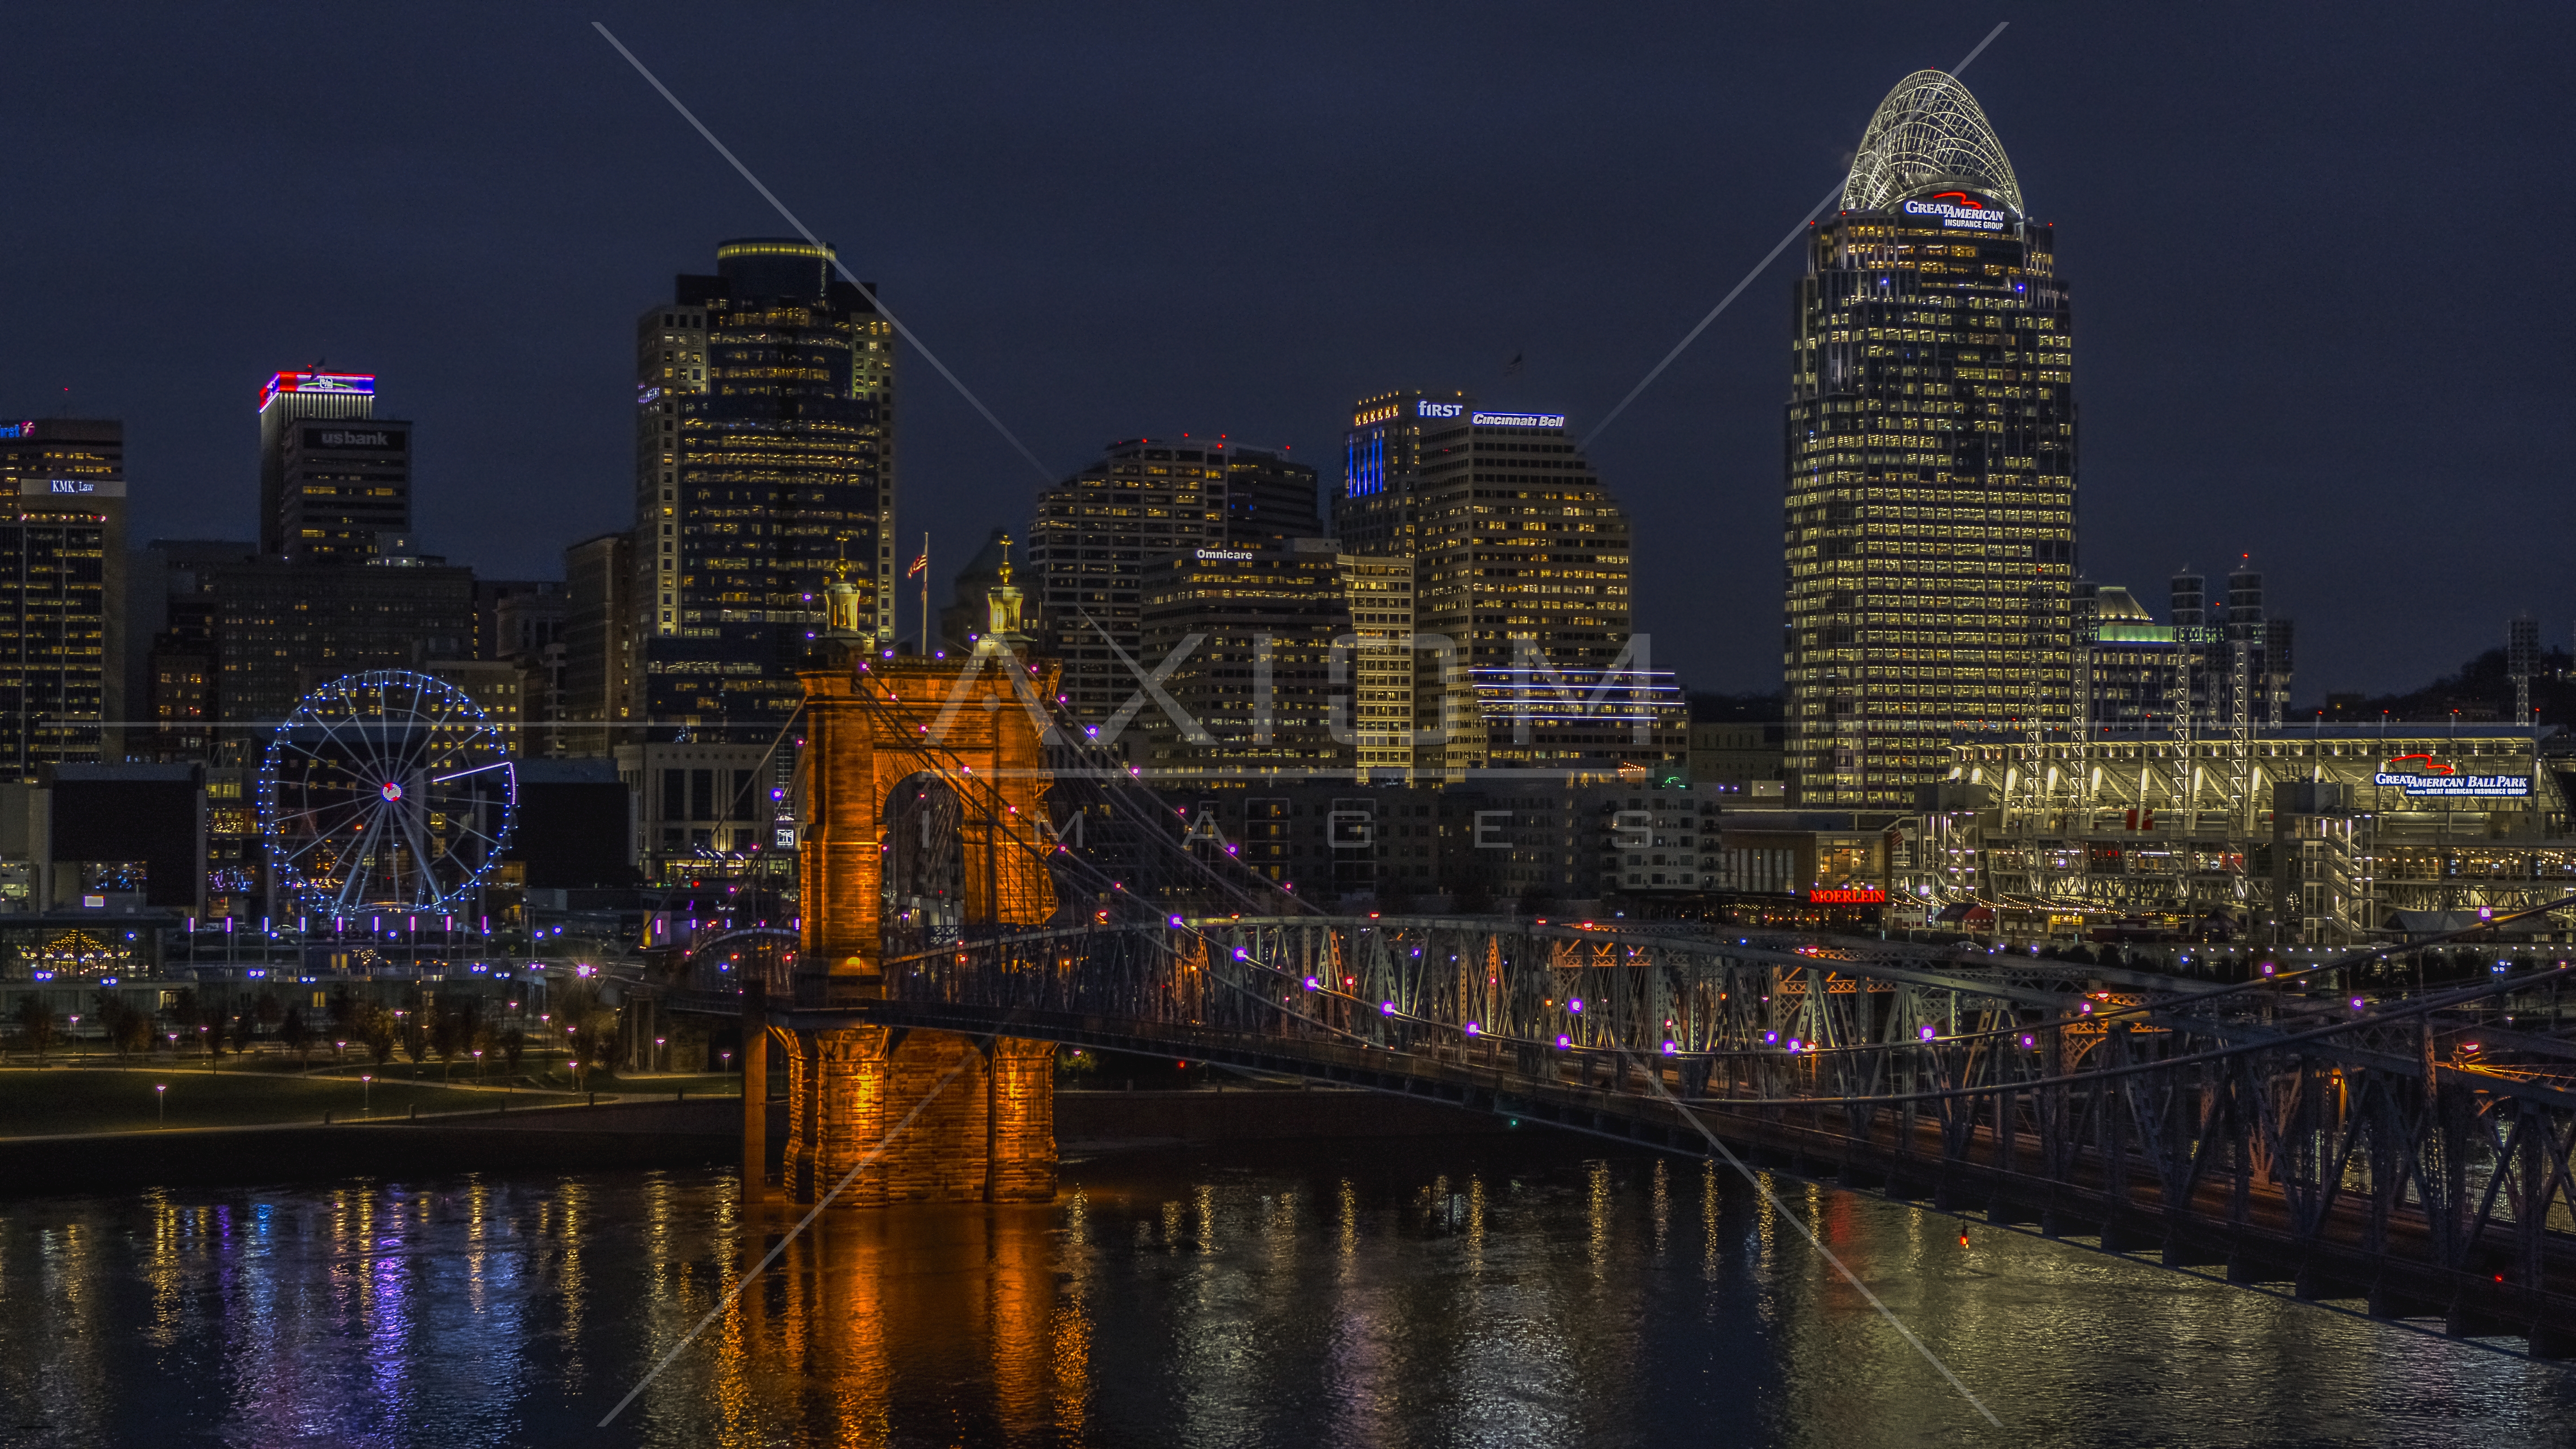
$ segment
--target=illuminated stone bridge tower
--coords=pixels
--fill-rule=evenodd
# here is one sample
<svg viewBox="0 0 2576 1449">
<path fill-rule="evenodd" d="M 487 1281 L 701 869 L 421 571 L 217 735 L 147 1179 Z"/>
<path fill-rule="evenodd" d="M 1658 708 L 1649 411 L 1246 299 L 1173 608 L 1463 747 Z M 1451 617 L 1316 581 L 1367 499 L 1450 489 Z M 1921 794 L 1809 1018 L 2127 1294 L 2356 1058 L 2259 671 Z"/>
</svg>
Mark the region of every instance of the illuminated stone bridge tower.
<svg viewBox="0 0 2576 1449">
<path fill-rule="evenodd" d="M 972 653 L 950 658 L 899 656 L 874 648 L 856 589 L 837 583 L 830 593 L 829 631 L 801 677 L 805 693 L 799 1012 L 860 1006 L 887 996 L 887 981 L 920 954 L 956 945 L 965 930 L 1045 924 L 1056 904 L 1044 857 L 1053 846 L 1042 796 L 1049 782 L 1042 744 L 1058 667 L 1029 660 L 1008 565 L 991 597 L 991 626 Z M 754 1051 L 774 1040 L 789 1051 L 789 1123 L 783 1177 L 795 1201 L 819 1200 L 899 1124 L 902 1129 L 834 1203 L 862 1207 L 901 1201 L 1045 1201 L 1054 1195 L 1053 1046 L 1042 1042 L 857 1024 L 824 1029 L 770 1029 Z M 747 1113 L 747 1178 L 758 1169 L 759 1129 Z"/>
</svg>

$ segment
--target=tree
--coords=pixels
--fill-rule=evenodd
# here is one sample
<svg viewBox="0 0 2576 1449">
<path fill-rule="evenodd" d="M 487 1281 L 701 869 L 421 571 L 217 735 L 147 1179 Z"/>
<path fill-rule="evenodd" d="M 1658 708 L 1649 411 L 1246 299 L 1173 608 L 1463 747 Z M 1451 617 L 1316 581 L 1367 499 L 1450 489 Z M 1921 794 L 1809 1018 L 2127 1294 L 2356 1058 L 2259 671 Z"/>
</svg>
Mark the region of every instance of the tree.
<svg viewBox="0 0 2576 1449">
<path fill-rule="evenodd" d="M 424 1011 L 415 1007 L 401 1018 L 400 1040 L 403 1051 L 415 1065 L 423 1064 L 431 1053 L 429 1034 L 423 1021 Z"/>
<path fill-rule="evenodd" d="M 527 1044 L 525 1033 L 514 1027 L 498 1034 L 496 1040 L 498 1049 L 504 1058 L 510 1071 L 516 1074 Z"/>
<path fill-rule="evenodd" d="M 29 993 L 19 998 L 13 1017 L 22 1043 L 36 1055 L 39 1063 L 56 1038 L 57 1032 L 54 1014 L 39 995 Z"/>
<path fill-rule="evenodd" d="M 166 1011 L 167 1023 L 166 1030 L 169 1035 L 182 1038 L 194 1036 L 200 1017 L 200 1003 L 195 989 L 191 987 L 178 991 Z M 174 1057 L 178 1054 L 174 1045 Z"/>
<path fill-rule="evenodd" d="M 280 1038 L 289 1050 L 297 1054 L 299 1061 L 309 1064 L 308 1050 L 315 1037 L 300 1008 L 286 1007 L 283 1012 L 280 1028 Z"/>
<path fill-rule="evenodd" d="M 363 1005 L 345 983 L 335 986 L 329 994 L 327 1008 L 335 1039 L 355 1039 Z"/>
<path fill-rule="evenodd" d="M 95 994 L 95 1015 L 103 1034 L 120 1058 L 149 1047 L 153 1033 L 153 1022 L 149 1015 L 134 1008 L 114 989 L 101 987 Z"/>
<path fill-rule="evenodd" d="M 443 1072 L 451 1069 L 456 1056 L 467 1048 L 472 1026 L 470 1014 L 442 1002 L 433 1009 L 429 1034 L 431 1050 L 442 1060 Z"/>
<path fill-rule="evenodd" d="M 253 1001 L 253 1010 L 257 1023 L 264 1028 L 274 1029 L 282 1022 L 283 1006 L 281 1000 L 273 990 L 263 989 Z"/>
<path fill-rule="evenodd" d="M 352 1028 L 374 1065 L 381 1068 L 389 1062 L 397 1047 L 397 1020 L 389 1009 L 373 1003 L 362 1003 L 357 1011 Z"/>
</svg>

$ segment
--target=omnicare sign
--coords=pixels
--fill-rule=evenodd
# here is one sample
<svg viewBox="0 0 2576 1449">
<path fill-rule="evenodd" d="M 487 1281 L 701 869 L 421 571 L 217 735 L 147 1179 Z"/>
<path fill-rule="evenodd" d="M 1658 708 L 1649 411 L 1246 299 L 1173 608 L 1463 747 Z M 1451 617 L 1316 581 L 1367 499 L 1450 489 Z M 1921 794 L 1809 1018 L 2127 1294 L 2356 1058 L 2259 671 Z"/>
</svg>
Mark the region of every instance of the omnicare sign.
<svg viewBox="0 0 2576 1449">
<path fill-rule="evenodd" d="M 2439 761 L 2427 753 L 2394 758 L 2373 777 L 2376 786 L 2399 788 L 2410 797 L 2487 798 L 2522 798 L 2531 794 L 2531 776 L 2460 774 L 2455 766 Z"/>
<path fill-rule="evenodd" d="M 1901 204 L 1901 211 L 1908 216 L 1938 217 L 1945 228 L 1990 231 L 2002 231 L 2008 215 L 1979 197 L 1962 191 L 1950 191 L 1924 198 L 1907 200 Z"/>
</svg>

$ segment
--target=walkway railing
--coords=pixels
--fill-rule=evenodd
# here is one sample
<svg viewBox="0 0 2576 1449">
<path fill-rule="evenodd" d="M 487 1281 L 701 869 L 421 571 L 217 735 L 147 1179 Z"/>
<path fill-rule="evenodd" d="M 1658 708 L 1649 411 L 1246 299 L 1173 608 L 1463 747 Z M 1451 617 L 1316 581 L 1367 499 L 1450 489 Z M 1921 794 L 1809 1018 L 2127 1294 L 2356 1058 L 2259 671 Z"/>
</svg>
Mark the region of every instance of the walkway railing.
<svg viewBox="0 0 2576 1449">
<path fill-rule="evenodd" d="M 2224 1262 L 2236 1279 L 2288 1281 L 2304 1296 L 2362 1299 L 2384 1316 L 2436 1316 L 2454 1334 L 2521 1336 L 2535 1355 L 2576 1357 L 2576 1046 L 2550 1012 L 2571 968 L 2543 962 L 2449 989 L 2390 991 L 2363 963 L 2337 962 L 2230 985 L 1976 950 L 1785 935 L 1691 936 L 1464 918 L 1291 917 L 1027 932 L 887 962 L 887 1002 L 864 1009 L 871 1018 L 1162 1052 L 1375 1085 L 1677 1148 L 1704 1148 L 1675 1099 L 1733 1143 L 1850 1184 L 2163 1253 L 2171 1263 Z"/>
</svg>

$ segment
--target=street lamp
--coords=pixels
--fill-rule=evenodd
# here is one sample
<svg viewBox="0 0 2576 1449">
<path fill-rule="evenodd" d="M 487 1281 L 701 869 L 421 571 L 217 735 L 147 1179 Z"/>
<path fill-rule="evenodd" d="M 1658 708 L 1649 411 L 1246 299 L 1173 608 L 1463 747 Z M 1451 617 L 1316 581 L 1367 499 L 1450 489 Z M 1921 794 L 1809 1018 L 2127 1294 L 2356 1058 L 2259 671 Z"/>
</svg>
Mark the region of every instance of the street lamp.
<svg viewBox="0 0 2576 1449">
<path fill-rule="evenodd" d="M 162 1125 L 166 1125 L 166 1084 L 156 1084 L 155 1088 L 156 1096 L 156 1108 L 159 1120 Z"/>
<path fill-rule="evenodd" d="M 475 1060 L 477 1077 L 480 1078 L 480 1061 L 484 1053 L 479 1049 L 475 1049 L 470 1053 Z"/>
<path fill-rule="evenodd" d="M 655 1044 L 657 1049 L 655 1071 L 667 1070 L 667 1063 L 666 1054 L 662 1051 L 666 1039 L 662 1037 L 655 1037 Z"/>
<path fill-rule="evenodd" d="M 371 1115 L 371 1090 L 372 1074 L 362 1074 L 362 1115 Z"/>
</svg>

